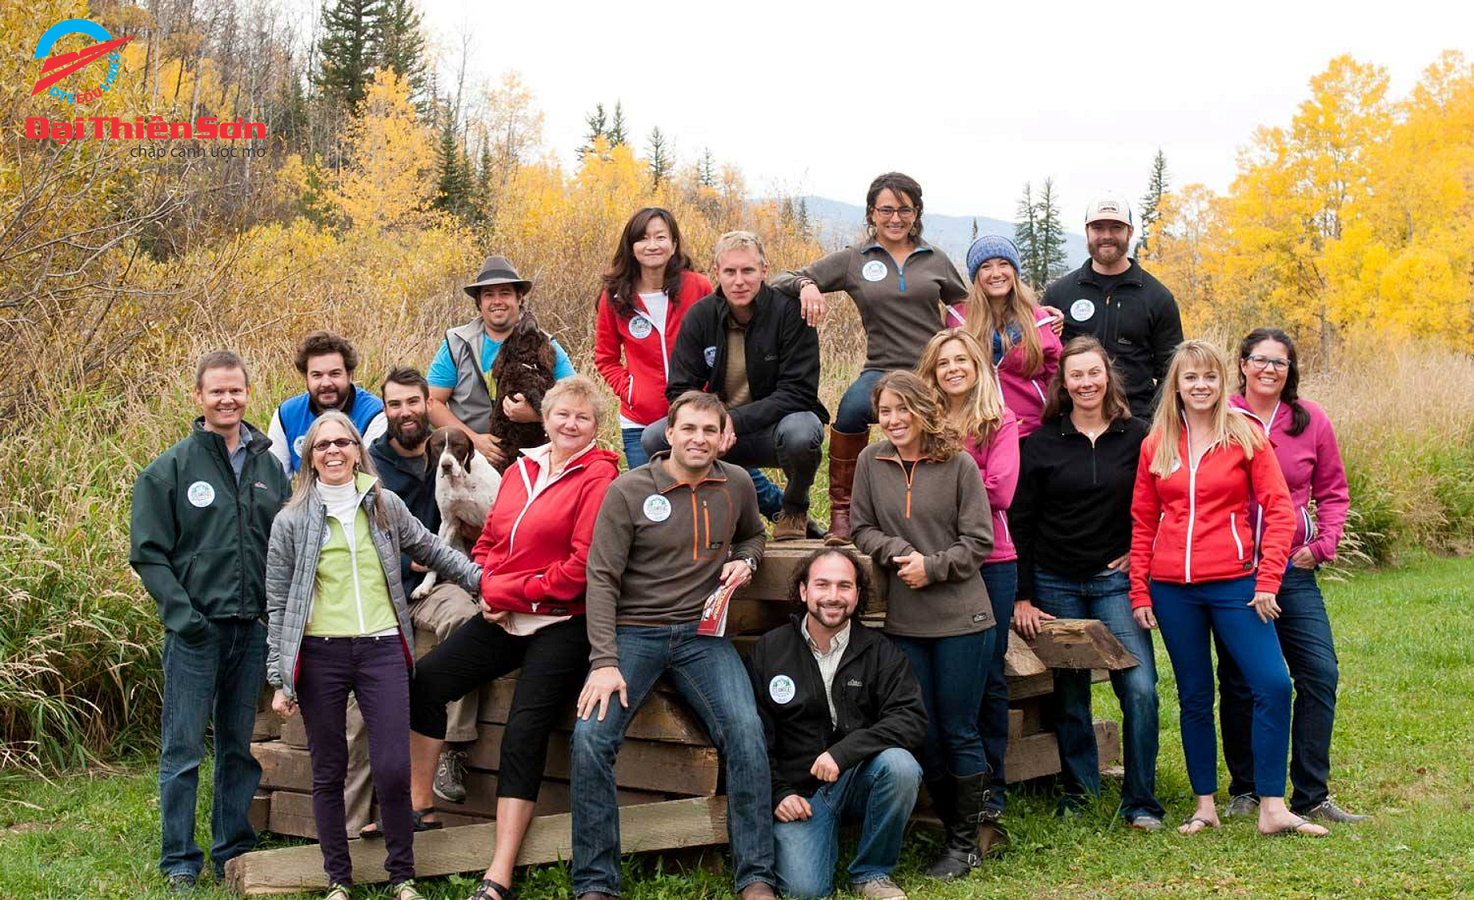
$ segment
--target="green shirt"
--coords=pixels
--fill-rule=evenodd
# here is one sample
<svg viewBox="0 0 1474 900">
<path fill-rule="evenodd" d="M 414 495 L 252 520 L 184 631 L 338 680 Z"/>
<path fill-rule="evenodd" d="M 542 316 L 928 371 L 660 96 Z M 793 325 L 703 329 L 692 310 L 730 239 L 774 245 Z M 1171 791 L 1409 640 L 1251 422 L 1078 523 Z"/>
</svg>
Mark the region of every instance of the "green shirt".
<svg viewBox="0 0 1474 900">
<path fill-rule="evenodd" d="M 321 551 L 316 576 L 313 602 L 305 635 L 315 637 L 350 637 L 397 631 L 398 621 L 390 599 L 388 583 L 370 532 L 367 512 L 362 505 L 363 492 L 374 482 L 371 477 L 360 472 L 355 485 L 360 494 L 353 518 L 353 538 L 350 542 L 342 521 L 330 514 L 325 521 L 326 540 Z"/>
</svg>

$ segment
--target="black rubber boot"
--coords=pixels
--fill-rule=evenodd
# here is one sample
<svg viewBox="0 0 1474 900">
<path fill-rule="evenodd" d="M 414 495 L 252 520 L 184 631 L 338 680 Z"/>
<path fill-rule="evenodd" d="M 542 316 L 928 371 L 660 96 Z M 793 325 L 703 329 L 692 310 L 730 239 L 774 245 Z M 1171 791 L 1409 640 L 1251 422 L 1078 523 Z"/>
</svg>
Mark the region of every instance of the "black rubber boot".
<svg viewBox="0 0 1474 900">
<path fill-rule="evenodd" d="M 941 854 L 924 870 L 923 875 L 945 881 L 950 881 L 966 876 L 980 861 L 975 839 L 976 829 L 975 821 L 965 821 L 961 804 L 960 780 L 949 775 L 942 778 L 926 781 L 927 789 L 944 830 L 944 840 Z"/>
</svg>

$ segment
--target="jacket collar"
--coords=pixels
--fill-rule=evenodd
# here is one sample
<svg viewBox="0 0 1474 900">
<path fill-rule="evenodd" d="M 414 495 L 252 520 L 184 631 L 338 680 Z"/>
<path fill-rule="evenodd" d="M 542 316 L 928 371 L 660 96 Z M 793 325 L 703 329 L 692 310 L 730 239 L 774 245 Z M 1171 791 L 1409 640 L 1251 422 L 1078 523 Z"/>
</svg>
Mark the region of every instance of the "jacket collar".
<svg viewBox="0 0 1474 900">
<path fill-rule="evenodd" d="M 1084 284 L 1099 285 L 1098 278 L 1113 277 L 1118 279 L 1117 284 L 1131 284 L 1139 287 L 1144 285 L 1143 271 L 1138 262 L 1135 258 L 1129 258 L 1129 268 L 1118 276 L 1103 276 L 1094 272 L 1092 262 L 1089 258 L 1078 271 L 1076 280 L 1078 284 Z"/>
<path fill-rule="evenodd" d="M 878 448 L 874 458 L 898 461 L 902 461 L 897 450 L 892 442 L 887 439 L 883 439 L 876 442 Z M 919 463 L 922 462 L 935 463 L 940 461 L 929 456 L 924 456 L 915 461 Z"/>
<path fill-rule="evenodd" d="M 1066 414 L 1059 417 L 1060 425 L 1059 434 L 1064 435 L 1076 435 L 1080 434 L 1070 415 Z M 1111 421 L 1103 433 L 1122 433 L 1125 429 L 1125 420 L 1118 416 Z"/>
<path fill-rule="evenodd" d="M 386 432 L 374 441 L 370 446 L 370 453 L 380 462 L 421 481 L 425 480 L 431 472 L 430 462 L 428 452 L 417 456 L 403 456 L 391 445 L 391 435 Z"/>
<path fill-rule="evenodd" d="M 223 437 L 204 428 L 204 416 L 197 416 L 193 423 L 191 437 L 213 450 L 217 450 L 224 459 L 229 456 Z M 243 419 L 240 426 L 249 439 L 245 446 L 249 455 L 254 456 L 267 451 L 272 445 L 272 440 L 254 426 Z"/>
<path fill-rule="evenodd" d="M 663 494 L 682 484 L 668 474 L 663 463 L 670 455 L 670 450 L 664 450 L 652 455 L 650 461 L 646 466 L 654 482 L 657 493 Z M 720 460 L 715 460 L 712 465 L 707 475 L 698 485 L 709 483 L 725 483 L 727 479 Z"/>
<path fill-rule="evenodd" d="M 848 642 L 841 657 L 840 666 L 845 665 L 853 658 L 869 650 L 877 640 L 878 632 L 864 625 L 860 617 L 851 617 Z M 809 644 L 803 628 L 803 622 L 806 612 L 797 612 L 790 617 L 790 625 L 797 640 L 805 652 L 809 652 Z"/>
<path fill-rule="evenodd" d="M 916 245 L 907 255 L 906 259 L 913 255 L 921 253 L 929 253 L 934 252 L 934 248 L 922 238 L 916 238 Z M 875 250 L 880 250 L 888 253 L 878 240 L 873 240 L 858 251 L 863 255 Z"/>
<path fill-rule="evenodd" d="M 753 300 L 753 314 L 746 326 L 750 327 L 766 314 L 773 301 L 774 291 L 765 280 Z M 721 289 L 718 285 L 711 296 L 716 298 L 718 322 L 724 322 L 732 307 Z"/>
</svg>

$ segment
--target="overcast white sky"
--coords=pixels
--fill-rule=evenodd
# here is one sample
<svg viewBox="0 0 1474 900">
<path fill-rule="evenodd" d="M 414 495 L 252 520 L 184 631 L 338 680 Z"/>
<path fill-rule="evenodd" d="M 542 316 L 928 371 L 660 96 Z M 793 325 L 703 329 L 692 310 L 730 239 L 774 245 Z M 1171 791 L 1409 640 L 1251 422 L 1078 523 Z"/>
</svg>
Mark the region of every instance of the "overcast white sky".
<svg viewBox="0 0 1474 900">
<path fill-rule="evenodd" d="M 1236 151 L 1260 124 L 1287 124 L 1308 91 L 1308 80 L 1341 52 L 1387 68 L 1395 97 L 1403 94 L 1446 47 L 1474 56 L 1474 3 L 1420 0 L 1386 3 L 1245 0 L 1217 5 L 1174 2 L 1092 3 L 818 3 L 727 0 L 715 3 L 477 2 L 473 0 L 421 0 L 428 28 L 445 51 L 443 65 L 454 71 L 463 26 L 476 37 L 470 72 L 489 81 L 510 67 L 533 87 L 546 118 L 544 141 L 570 164 L 594 103 L 621 100 L 639 147 L 655 124 L 676 141 L 678 161 L 689 161 L 709 146 L 717 158 L 741 166 L 755 195 L 787 190 L 859 203 L 872 176 L 895 168 L 919 179 L 930 211 L 1011 218 L 1023 183 L 1053 175 L 1070 230 L 1095 192 L 1112 188 L 1140 198 L 1155 149 L 1164 149 L 1174 185 L 1201 182 L 1222 191 L 1234 176 Z"/>
</svg>

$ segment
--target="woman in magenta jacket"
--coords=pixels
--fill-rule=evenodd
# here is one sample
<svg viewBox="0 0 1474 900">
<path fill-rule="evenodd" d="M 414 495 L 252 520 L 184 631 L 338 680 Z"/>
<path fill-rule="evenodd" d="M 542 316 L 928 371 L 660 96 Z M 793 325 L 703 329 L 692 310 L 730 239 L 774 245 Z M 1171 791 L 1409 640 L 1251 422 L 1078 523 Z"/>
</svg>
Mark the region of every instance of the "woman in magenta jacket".
<svg viewBox="0 0 1474 900">
<path fill-rule="evenodd" d="M 963 324 L 982 347 L 991 351 L 991 362 L 1004 405 L 1013 412 L 1018 422 L 1018 435 L 1021 440 L 1034 431 L 1040 423 L 1050 381 L 1058 366 L 1062 345 L 1054 326 L 1062 321 L 1060 317 L 1040 307 L 1028 286 L 1018 279 L 1021 265 L 1017 248 L 1011 240 L 998 234 L 977 238 L 970 247 L 966 258 L 970 288 L 966 302 L 949 307 L 948 324 Z"/>
<path fill-rule="evenodd" d="M 1320 406 L 1299 397 L 1299 361 L 1293 340 L 1280 329 L 1260 327 L 1245 337 L 1239 348 L 1239 394 L 1229 401 L 1263 427 L 1269 436 L 1288 487 L 1295 516 L 1290 562 L 1277 599 L 1282 613 L 1273 623 L 1294 684 L 1295 697 L 1291 721 L 1291 809 L 1304 817 L 1339 823 L 1355 823 L 1368 817 L 1348 814 L 1331 799 L 1328 788 L 1331 743 L 1338 681 L 1338 664 L 1329 621 L 1315 573 L 1320 565 L 1334 560 L 1350 503 L 1347 478 L 1331 422 Z M 1259 805 L 1247 732 L 1252 713 L 1252 693 L 1232 657 L 1220 653 L 1218 670 L 1224 755 L 1230 774 L 1229 816 L 1251 812 Z M 1253 510 L 1256 535 L 1262 530 L 1262 510 Z"/>
<path fill-rule="evenodd" d="M 1214 800 L 1217 787 L 1217 752 L 1213 718 L 1214 685 L 1210 639 L 1216 637 L 1244 674 L 1253 693 L 1252 752 L 1256 784 L 1263 794 L 1257 819 L 1260 834 L 1326 835 L 1326 829 L 1292 813 L 1284 803 L 1285 759 L 1288 751 L 1291 685 L 1272 622 L 1281 612 L 1276 600 L 1295 528 L 1287 486 L 1263 429 L 1241 414 L 1231 412 L 1226 390 L 1227 370 L 1221 354 L 1208 342 L 1190 340 L 1180 344 L 1171 361 L 1152 428 L 1142 446 L 1133 495 L 1130 573 L 1133 616 L 1143 629 L 1160 626 L 1177 681 L 1184 754 L 1197 805 L 1180 830 L 1185 835 L 1220 826 Z M 1250 504 L 1263 508 L 1260 554 L 1256 557 Z"/>
<path fill-rule="evenodd" d="M 997 623 L 997 637 L 988 665 L 978 725 L 985 755 L 992 774 L 980 836 L 984 852 L 1007 840 L 996 823 L 1004 808 L 1006 785 L 1003 769 L 1007 746 L 1009 697 L 1004 672 L 1004 658 L 1017 585 L 1016 552 L 1009 532 L 1008 511 L 1013 499 L 1019 471 L 1020 444 L 1015 416 L 1003 403 L 994 380 L 985 376 L 990 366 L 981 347 L 964 328 L 952 328 L 938 333 L 926 345 L 916 371 L 946 402 L 947 420 L 963 438 L 963 448 L 977 463 L 993 518 L 994 546 L 980 569 Z"/>
</svg>

